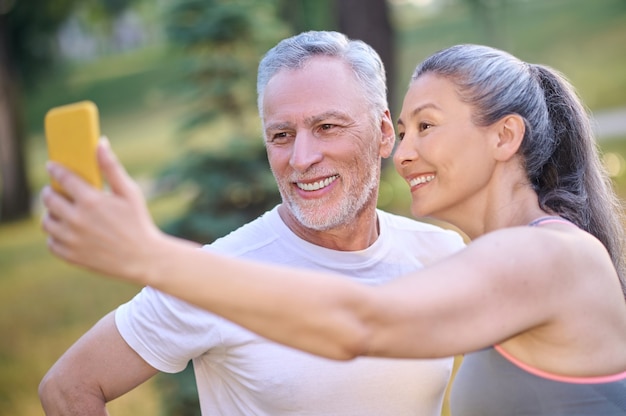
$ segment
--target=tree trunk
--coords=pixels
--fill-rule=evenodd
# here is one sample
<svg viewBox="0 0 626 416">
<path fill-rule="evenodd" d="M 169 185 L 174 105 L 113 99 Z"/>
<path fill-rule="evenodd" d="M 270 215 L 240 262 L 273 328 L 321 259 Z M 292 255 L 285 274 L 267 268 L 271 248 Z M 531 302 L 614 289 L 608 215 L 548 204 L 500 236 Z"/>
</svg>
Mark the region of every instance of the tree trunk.
<svg viewBox="0 0 626 416">
<path fill-rule="evenodd" d="M 396 108 L 399 104 L 396 100 L 396 68 L 394 47 L 395 43 L 393 29 L 390 22 L 388 6 L 386 0 L 336 0 L 336 4 L 339 30 L 352 39 L 359 39 L 367 43 L 377 51 L 384 63 L 387 75 L 388 99 L 393 119 L 397 116 Z"/>
<path fill-rule="evenodd" d="M 15 68 L 11 61 L 12 56 L 10 51 L 11 43 L 8 37 L 6 15 L 0 15 L 0 222 L 7 222 L 26 217 L 30 214 L 30 192 L 26 175 L 25 162 L 23 132 L 21 121 L 21 104 L 19 98 L 19 83 Z"/>
</svg>

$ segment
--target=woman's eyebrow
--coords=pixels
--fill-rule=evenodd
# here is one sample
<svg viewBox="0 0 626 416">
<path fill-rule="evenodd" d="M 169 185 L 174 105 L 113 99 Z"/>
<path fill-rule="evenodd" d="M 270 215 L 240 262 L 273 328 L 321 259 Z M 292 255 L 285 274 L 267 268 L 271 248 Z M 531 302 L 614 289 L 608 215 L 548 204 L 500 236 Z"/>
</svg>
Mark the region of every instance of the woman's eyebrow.
<svg viewBox="0 0 626 416">
<path fill-rule="evenodd" d="M 435 104 L 433 103 L 427 103 L 422 105 L 421 105 L 412 110 L 409 117 L 412 118 L 416 116 L 422 111 L 426 109 L 430 109 L 441 110 L 441 108 Z M 401 118 L 398 118 L 397 123 L 399 125 L 404 125 L 404 124 Z"/>
</svg>

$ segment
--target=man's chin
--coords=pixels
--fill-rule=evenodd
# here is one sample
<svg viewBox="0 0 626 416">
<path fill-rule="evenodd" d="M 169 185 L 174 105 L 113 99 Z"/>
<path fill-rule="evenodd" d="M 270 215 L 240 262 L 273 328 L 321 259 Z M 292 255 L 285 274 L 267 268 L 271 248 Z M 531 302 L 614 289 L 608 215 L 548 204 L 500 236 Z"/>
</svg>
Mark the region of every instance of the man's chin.
<svg viewBox="0 0 626 416">
<path fill-rule="evenodd" d="M 304 226 L 309 229 L 317 231 L 327 231 L 331 229 L 336 227 L 336 224 L 334 222 L 330 222 L 326 219 L 321 220 L 311 219 L 310 217 L 306 217 L 296 216 L 297 220 Z"/>
<path fill-rule="evenodd" d="M 327 231 L 338 226 L 339 221 L 333 216 L 329 216 L 327 209 L 322 208 L 319 210 L 308 210 L 299 208 L 293 211 L 295 217 L 301 224 L 307 228 L 318 231 Z"/>
</svg>

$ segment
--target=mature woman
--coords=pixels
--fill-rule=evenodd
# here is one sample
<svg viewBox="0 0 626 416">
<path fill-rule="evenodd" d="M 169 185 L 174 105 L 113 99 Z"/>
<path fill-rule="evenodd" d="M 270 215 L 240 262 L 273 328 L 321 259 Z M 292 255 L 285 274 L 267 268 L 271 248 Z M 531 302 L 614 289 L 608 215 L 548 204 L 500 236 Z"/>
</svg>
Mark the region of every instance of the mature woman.
<svg viewBox="0 0 626 416">
<path fill-rule="evenodd" d="M 337 359 L 348 359 L 361 355 L 397 357 L 441 357 L 464 353 L 465 357 L 453 387 L 452 415 L 626 415 L 626 291 L 623 248 L 624 236 L 619 205 L 602 168 L 585 111 L 568 82 L 548 67 L 525 63 L 504 52 L 483 46 L 461 45 L 438 52 L 418 66 L 412 78 L 398 122 L 400 143 L 393 160 L 410 187 L 414 215 L 442 219 L 462 229 L 472 240 L 466 249 L 425 269 L 380 287 L 365 287 L 340 277 L 239 261 L 203 252 L 160 232 L 149 219 L 141 196 L 107 147 L 100 147 L 100 162 L 114 192 L 105 198 L 56 165 L 49 172 L 73 195 L 73 204 L 47 190 L 45 201 L 50 213 L 44 221 L 52 252 L 69 261 L 122 279 L 152 286 L 206 308 L 267 337 L 313 353 Z M 132 218 L 133 230 L 116 227 L 115 216 Z M 106 209 L 88 210 L 85 201 L 100 197 Z M 107 237 L 97 237 L 94 224 L 107 223 Z"/>
</svg>

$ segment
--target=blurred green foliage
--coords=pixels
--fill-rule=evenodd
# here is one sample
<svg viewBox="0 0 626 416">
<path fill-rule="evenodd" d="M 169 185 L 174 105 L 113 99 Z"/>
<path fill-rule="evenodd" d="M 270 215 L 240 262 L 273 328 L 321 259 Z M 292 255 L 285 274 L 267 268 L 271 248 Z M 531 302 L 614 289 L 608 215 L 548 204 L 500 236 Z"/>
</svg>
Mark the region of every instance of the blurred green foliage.
<svg viewBox="0 0 626 416">
<path fill-rule="evenodd" d="M 98 22 L 107 24 L 131 5 L 142 0 L 41 0 L 15 1 L 5 0 L 0 3 L 0 16 L 6 13 L 6 19 L 1 22 L 7 26 L 2 28 L 10 39 L 12 63 L 16 66 L 23 81 L 29 84 L 36 83 L 38 77 L 50 69 L 50 64 L 58 60 L 59 56 L 54 40 L 54 33 L 78 7 L 88 11 L 90 21 L 94 23 Z"/>
<path fill-rule="evenodd" d="M 432 7 L 418 12 L 407 4 L 392 9 L 397 33 L 397 43 L 400 98 L 403 93 L 412 70 L 421 60 L 438 50 L 459 43 L 481 43 L 505 49 L 524 60 L 552 66 L 565 74 L 576 87 L 587 105 L 593 110 L 617 107 L 626 105 L 626 54 L 623 49 L 626 44 L 626 0 L 495 0 L 491 1 L 472 0 L 468 1 L 431 2 Z M 476 9 L 470 6 L 476 3 L 485 4 L 483 16 L 476 14 Z M 491 21 L 491 29 L 485 20 Z"/>
<path fill-rule="evenodd" d="M 179 48 L 182 67 L 179 93 L 188 110 L 180 125 L 182 137 L 208 125 L 220 123 L 223 127 L 212 139 L 224 144 L 211 151 L 191 150 L 174 161 L 162 171 L 158 184 L 174 189 L 187 188 L 193 193 L 185 213 L 162 228 L 168 233 L 203 243 L 209 243 L 257 217 L 277 204 L 280 200 L 267 160 L 257 125 L 248 122 L 256 112 L 256 72 L 259 56 L 287 34 L 286 26 L 278 20 L 275 1 L 261 2 L 250 0 L 182 0 L 172 4 L 167 10 L 166 32 L 172 47 Z M 184 416 L 199 415 L 199 404 L 192 367 L 188 366 L 182 373 L 174 376 L 161 375 L 159 380 L 165 394 L 163 414 Z"/>
<path fill-rule="evenodd" d="M 179 93 L 187 109 L 181 125 L 181 137 L 187 137 L 197 129 L 219 123 L 223 128 L 214 134 L 213 140 L 222 143 L 220 148 L 209 151 L 191 150 L 177 159 L 163 171 L 160 181 L 175 189 L 183 186 L 194 191 L 185 215 L 164 227 L 167 231 L 178 236 L 204 243 L 210 242 L 258 216 L 280 200 L 267 163 L 258 124 L 247 121 L 256 119 L 256 71 L 259 57 L 287 33 L 286 26 L 278 20 L 275 2 L 208 0 L 184 0 L 174 3 L 167 11 L 167 33 L 172 46 L 179 49 L 182 68 Z"/>
</svg>

